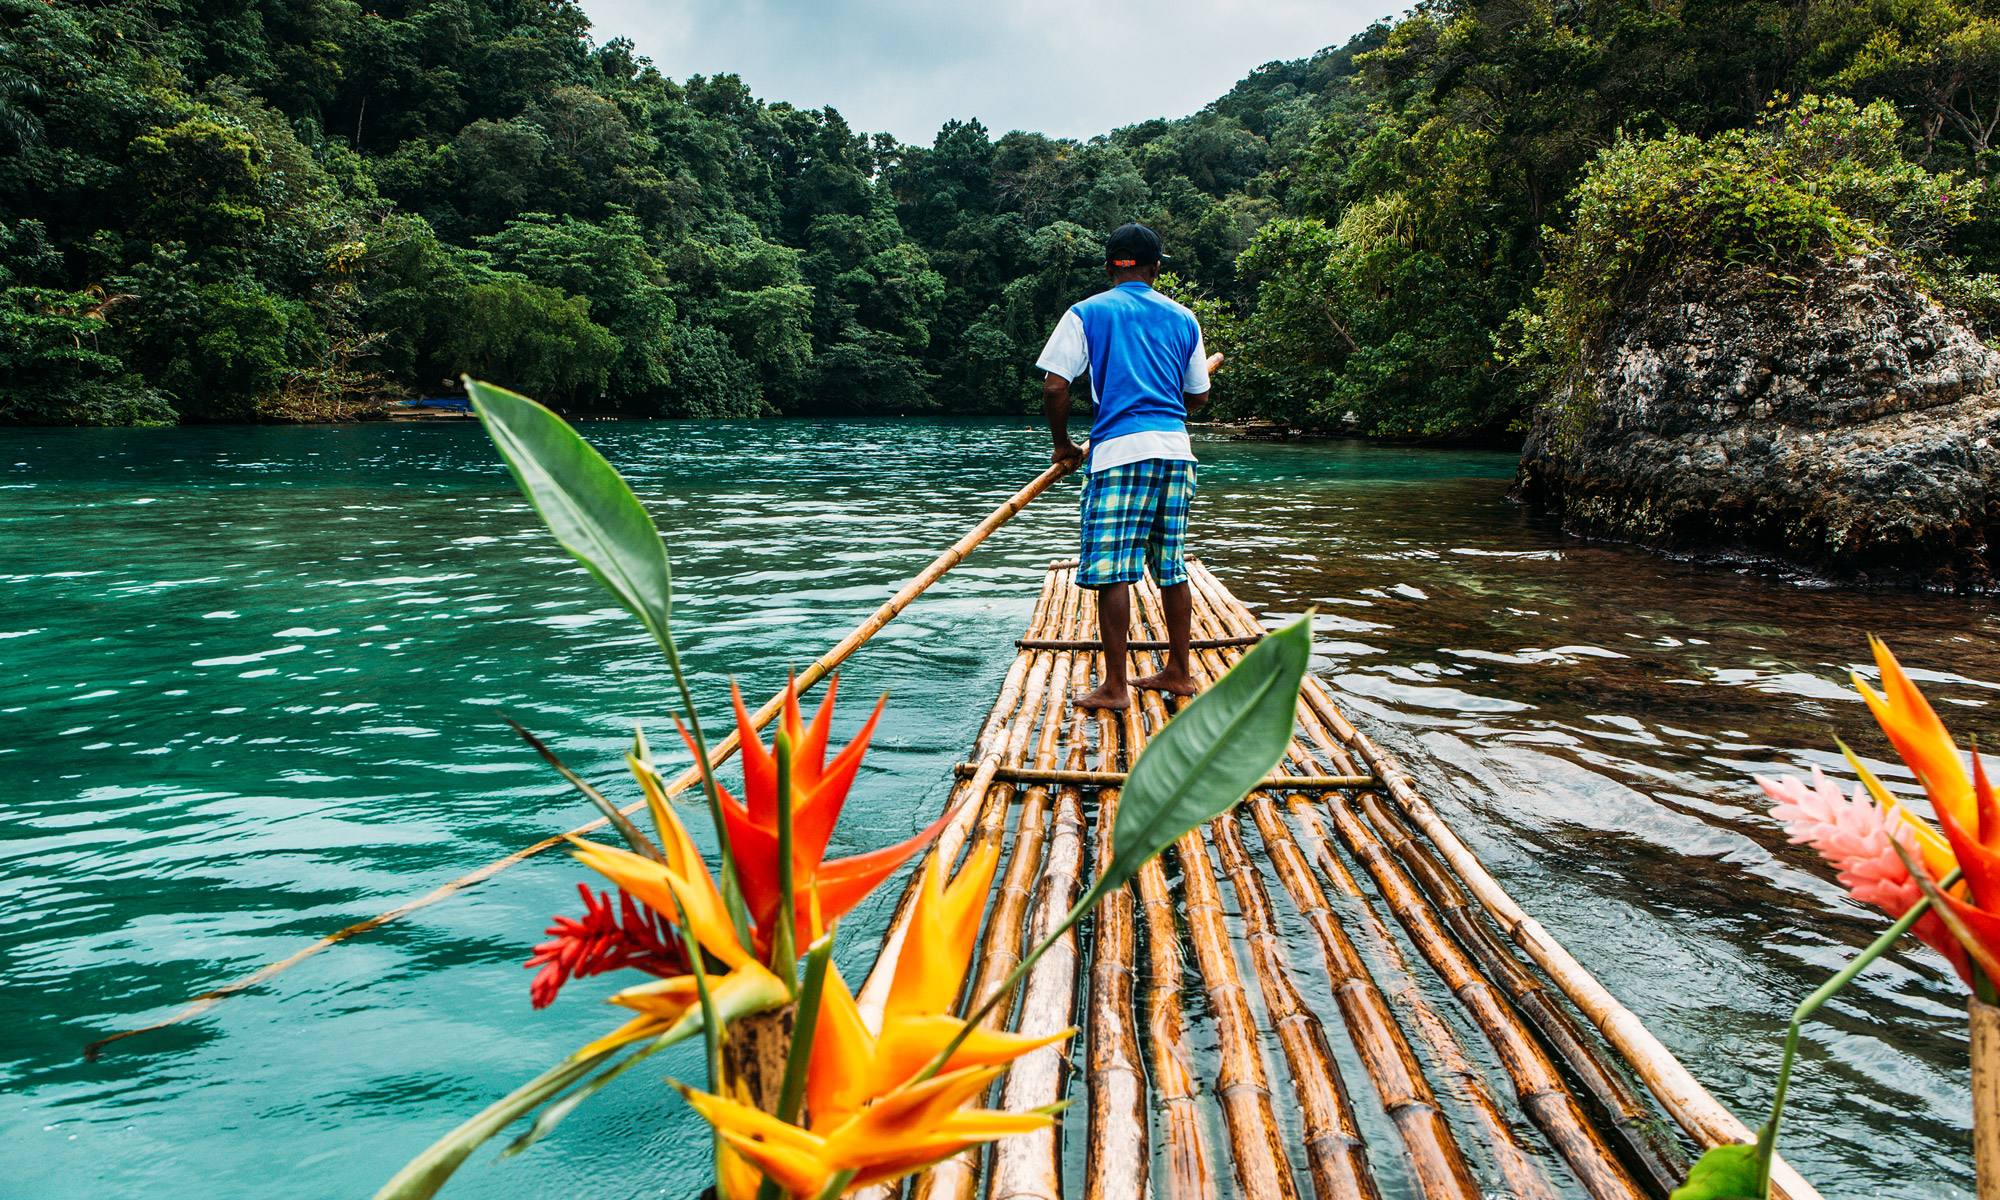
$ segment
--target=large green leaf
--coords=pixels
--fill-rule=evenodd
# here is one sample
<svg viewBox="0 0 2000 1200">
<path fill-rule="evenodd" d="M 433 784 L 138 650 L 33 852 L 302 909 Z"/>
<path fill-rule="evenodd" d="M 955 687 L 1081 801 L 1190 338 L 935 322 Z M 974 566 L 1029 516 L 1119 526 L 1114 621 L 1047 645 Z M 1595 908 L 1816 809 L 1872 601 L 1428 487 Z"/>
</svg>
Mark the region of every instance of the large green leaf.
<svg viewBox="0 0 2000 1200">
<path fill-rule="evenodd" d="M 525 494 L 559 541 L 644 624 L 655 640 L 667 645 L 672 580 L 666 550 L 652 519 L 613 467 L 556 414 L 534 401 L 507 390 L 467 378 L 466 385 L 474 407 Z"/>
<path fill-rule="evenodd" d="M 1763 1189 L 1759 1179 L 1758 1146 L 1753 1144 L 1724 1144 L 1709 1149 L 1693 1166 L 1686 1182 L 1671 1193 L 1671 1200 L 1753 1200 L 1762 1195 Z"/>
<path fill-rule="evenodd" d="M 1145 863 L 1193 829 L 1232 808 L 1281 761 L 1293 733 L 1299 689 L 1311 655 L 1310 615 L 1264 638 L 1227 673 L 1185 707 L 1146 746 L 1121 792 L 1112 838 L 1113 858 L 1092 890 L 1093 899 L 1122 885 Z"/>
</svg>

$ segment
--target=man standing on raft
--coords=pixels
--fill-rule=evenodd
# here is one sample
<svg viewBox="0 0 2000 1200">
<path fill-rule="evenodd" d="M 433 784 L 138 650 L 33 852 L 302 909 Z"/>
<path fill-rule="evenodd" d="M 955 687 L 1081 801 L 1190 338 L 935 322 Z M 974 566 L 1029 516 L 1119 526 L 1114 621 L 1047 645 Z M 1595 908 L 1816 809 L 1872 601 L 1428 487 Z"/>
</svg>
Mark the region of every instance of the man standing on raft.
<svg viewBox="0 0 2000 1200">
<path fill-rule="evenodd" d="M 1189 310 L 1152 289 L 1162 260 L 1160 238 L 1142 225 L 1127 224 L 1110 233 L 1105 253 L 1110 289 L 1071 306 L 1062 317 L 1036 364 L 1045 373 L 1044 406 L 1053 442 L 1052 462 L 1078 464 L 1085 452 L 1069 438 L 1070 384 L 1089 369 L 1095 404 L 1082 506 L 1078 586 L 1096 591 L 1105 665 L 1102 685 L 1071 700 L 1081 708 L 1125 709 L 1130 703 L 1126 673 L 1131 586 L 1149 568 L 1163 595 L 1170 650 L 1165 670 L 1130 682 L 1131 686 L 1188 696 L 1196 690 L 1189 671 L 1191 596 L 1183 554 L 1186 520 L 1195 488 L 1196 466 L 1185 424 L 1188 412 L 1207 401 L 1210 371 L 1221 358 L 1205 359 L 1200 324 Z"/>
</svg>

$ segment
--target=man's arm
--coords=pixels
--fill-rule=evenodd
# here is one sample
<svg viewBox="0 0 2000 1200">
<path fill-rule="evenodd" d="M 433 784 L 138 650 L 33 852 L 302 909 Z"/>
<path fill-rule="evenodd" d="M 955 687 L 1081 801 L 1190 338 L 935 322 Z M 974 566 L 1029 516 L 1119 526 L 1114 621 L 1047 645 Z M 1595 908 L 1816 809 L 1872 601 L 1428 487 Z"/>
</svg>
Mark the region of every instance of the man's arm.
<svg viewBox="0 0 2000 1200">
<path fill-rule="evenodd" d="M 1198 393 L 1184 393 L 1183 398 L 1186 411 L 1191 414 L 1207 404 L 1212 388 Z M 1221 353 L 1215 353 L 1206 358 L 1205 371 L 1210 374 L 1219 368 L 1224 358 Z"/>
<path fill-rule="evenodd" d="M 1052 440 L 1051 462 L 1057 464 L 1067 463 L 1073 468 L 1081 463 L 1083 452 L 1071 439 L 1068 429 L 1071 408 L 1070 381 L 1055 372 L 1047 372 L 1044 381 L 1043 402 Z"/>
</svg>

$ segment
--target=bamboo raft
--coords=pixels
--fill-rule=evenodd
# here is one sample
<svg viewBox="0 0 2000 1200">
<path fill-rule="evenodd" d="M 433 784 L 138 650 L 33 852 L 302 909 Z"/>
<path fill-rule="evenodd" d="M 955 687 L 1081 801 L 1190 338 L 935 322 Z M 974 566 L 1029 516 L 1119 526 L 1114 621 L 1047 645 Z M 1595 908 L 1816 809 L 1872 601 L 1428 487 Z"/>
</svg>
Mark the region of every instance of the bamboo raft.
<svg viewBox="0 0 2000 1200">
<path fill-rule="evenodd" d="M 907 1184 L 911 1200 L 1053 1200 L 1066 1194 L 1085 1200 L 1339 1200 L 1403 1195 L 1444 1200 L 1665 1197 L 1685 1176 L 1691 1152 L 1754 1137 L 1482 868 L 1394 761 L 1345 719 L 1322 682 L 1308 674 L 1282 776 L 1151 864 L 1034 968 L 1016 1000 L 988 1019 L 1028 1034 L 1080 1027 L 1081 1035 L 1019 1059 L 988 1103 L 1022 1111 L 1070 1098 L 1081 1065 L 1080 1101 L 1054 1129 L 941 1162 Z M 1009 853 L 995 884 L 966 1005 L 980 1001 L 1054 924 L 1107 856 L 1124 772 L 1181 701 L 1145 691 L 1125 713 L 1074 710 L 1068 695 L 1091 687 L 1103 669 L 1094 602 L 1074 584 L 1075 563 L 1050 563 L 1027 632 L 952 794 L 959 813 L 929 852 L 953 864 L 968 847 L 998 841 Z M 1255 617 L 1203 565 L 1193 562 L 1193 671 L 1202 687 L 1219 676 L 1264 632 Z M 1131 675 L 1150 673 L 1166 636 L 1159 592 L 1148 582 L 1134 587 Z M 894 912 L 878 961 L 857 997 L 865 1019 L 877 1025 L 915 897 L 908 890 Z M 1813 1188 L 1780 1160 L 1773 1168 L 1773 1196 L 1818 1200 Z"/>
</svg>

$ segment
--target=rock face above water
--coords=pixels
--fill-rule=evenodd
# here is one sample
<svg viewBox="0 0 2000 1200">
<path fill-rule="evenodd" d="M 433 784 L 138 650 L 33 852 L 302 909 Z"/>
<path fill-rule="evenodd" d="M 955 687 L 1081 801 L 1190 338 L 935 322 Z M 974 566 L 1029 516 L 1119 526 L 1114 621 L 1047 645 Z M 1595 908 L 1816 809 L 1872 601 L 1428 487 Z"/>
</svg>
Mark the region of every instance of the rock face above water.
<svg viewBox="0 0 2000 1200">
<path fill-rule="evenodd" d="M 1833 581 L 1984 591 L 2000 585 L 2000 356 L 1922 292 L 1884 255 L 1822 261 L 1793 286 L 1744 269 L 1697 268 L 1660 280 L 1609 329 L 1587 360 L 1593 394 L 1566 434 L 1557 403 L 1538 411 L 1516 482 L 1515 497 L 1561 514 L 1566 530 L 1706 558 L 1776 561 Z"/>
</svg>

